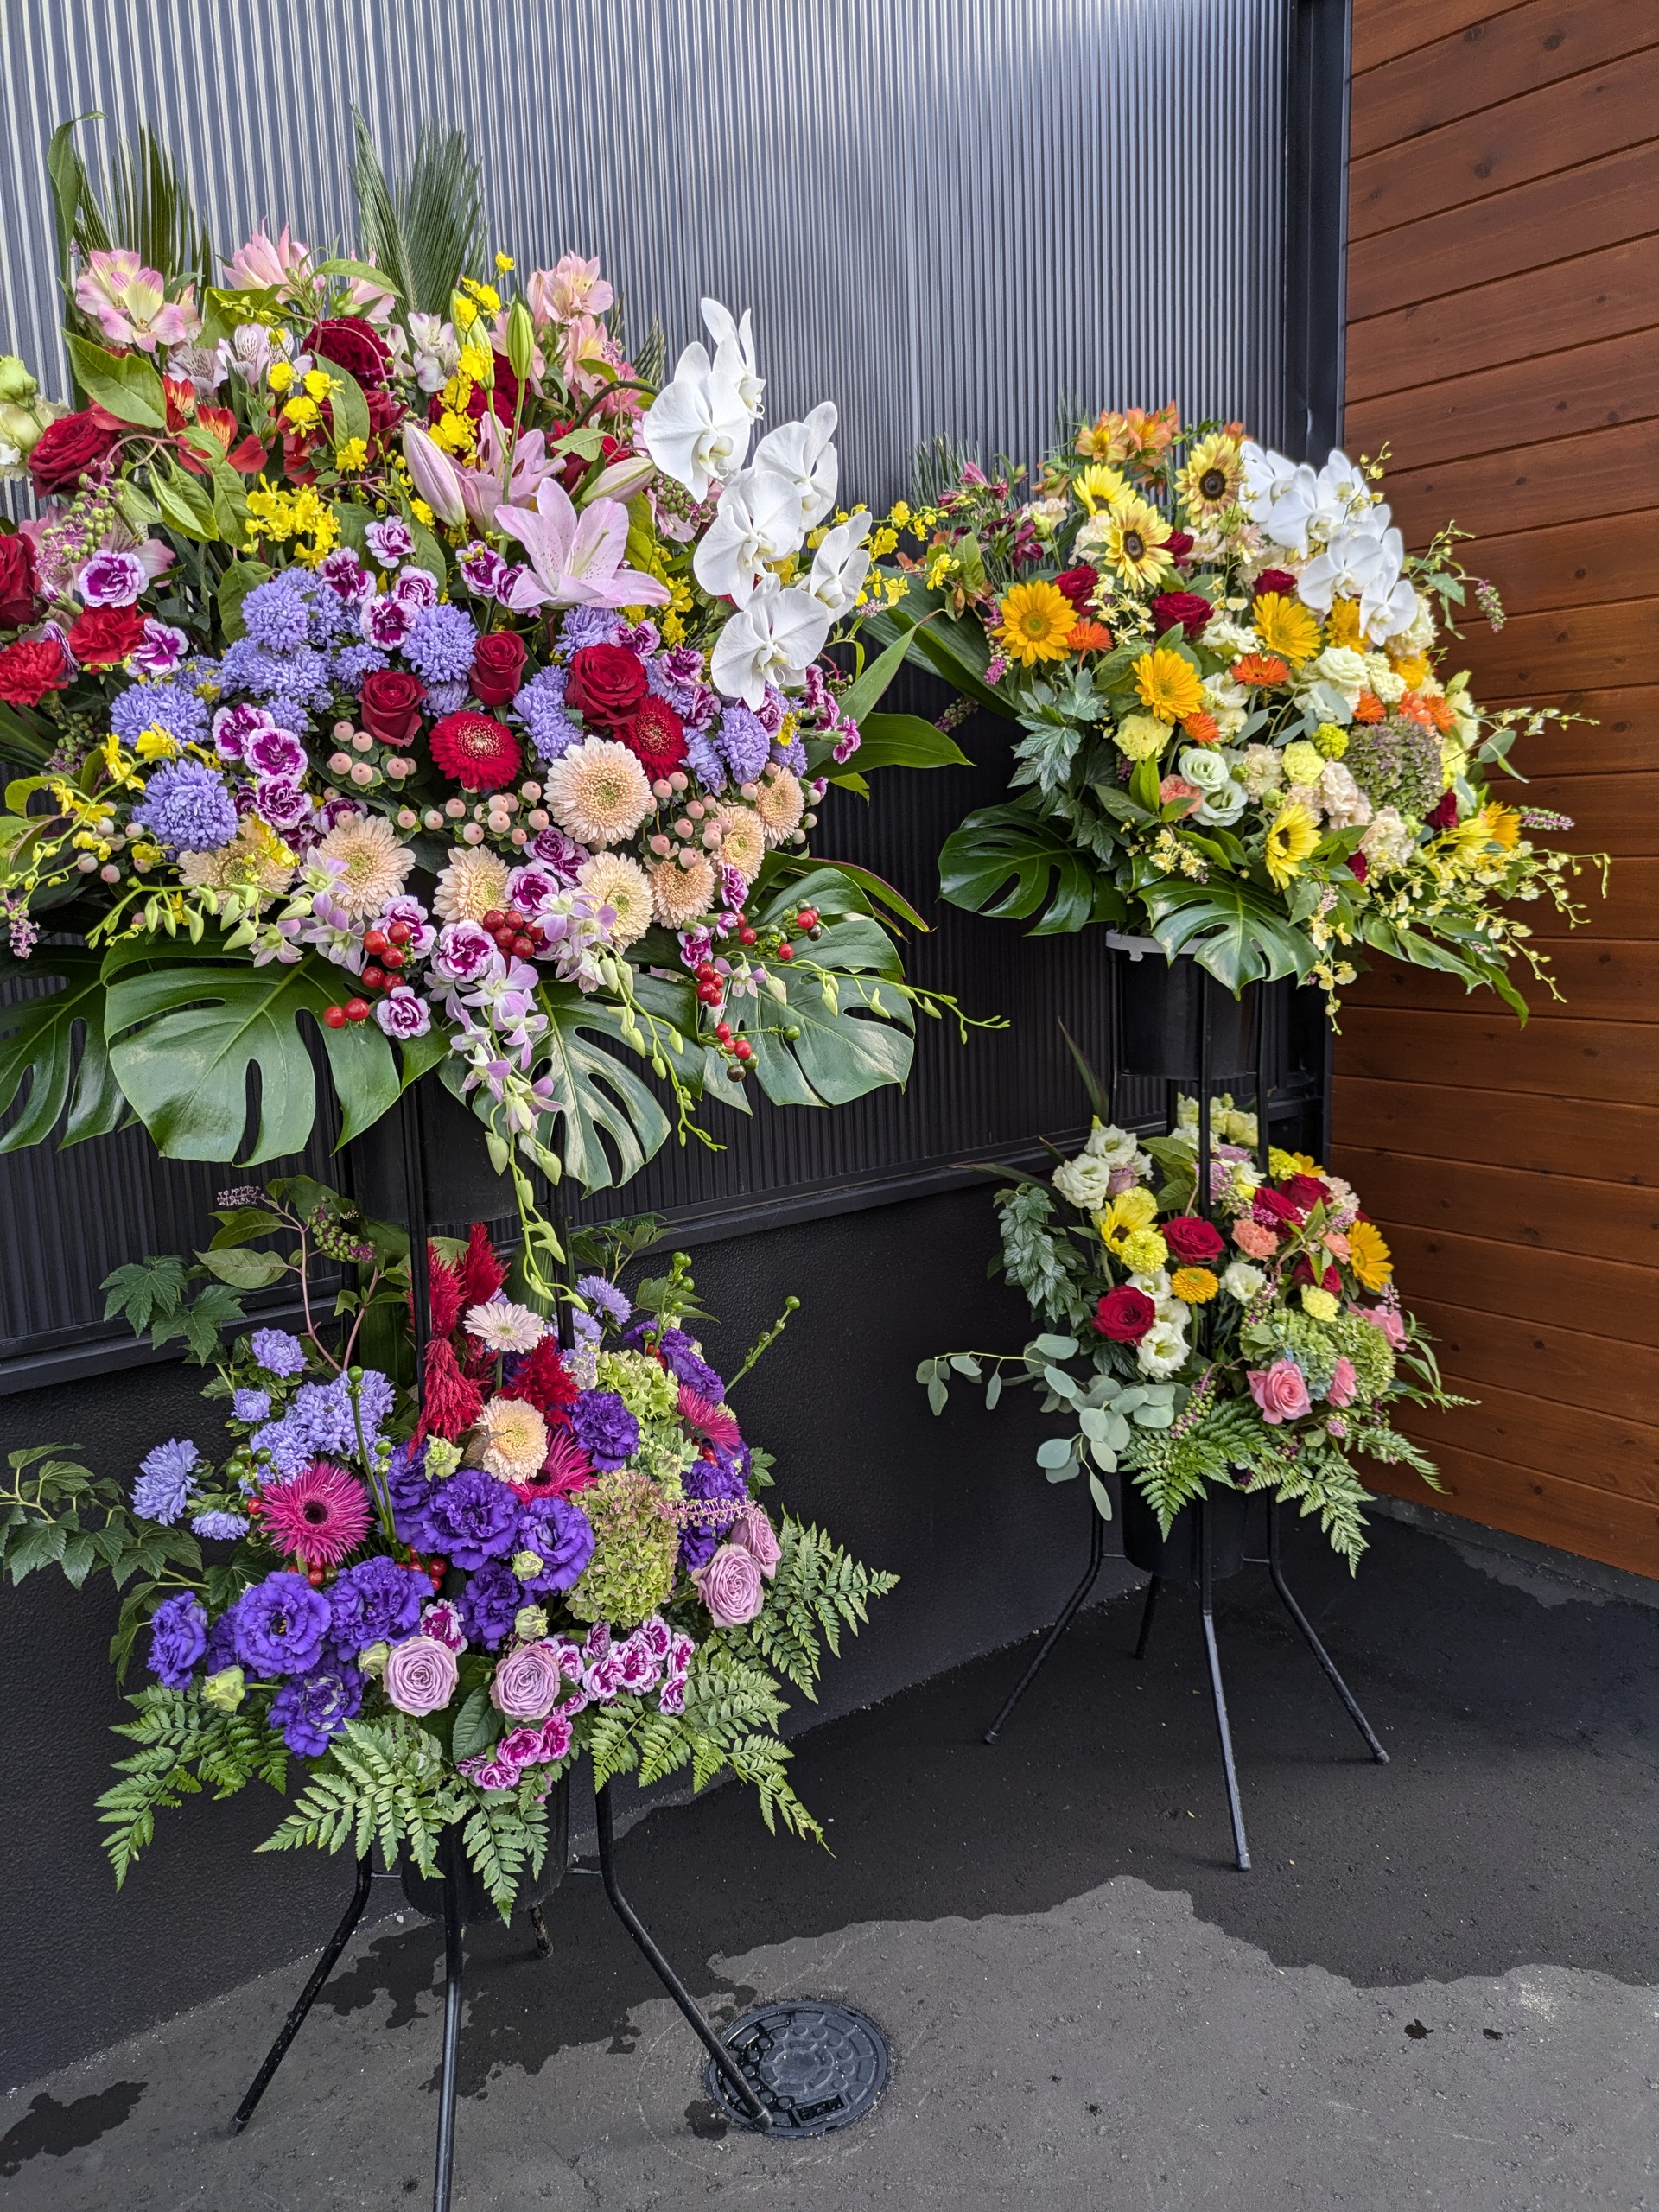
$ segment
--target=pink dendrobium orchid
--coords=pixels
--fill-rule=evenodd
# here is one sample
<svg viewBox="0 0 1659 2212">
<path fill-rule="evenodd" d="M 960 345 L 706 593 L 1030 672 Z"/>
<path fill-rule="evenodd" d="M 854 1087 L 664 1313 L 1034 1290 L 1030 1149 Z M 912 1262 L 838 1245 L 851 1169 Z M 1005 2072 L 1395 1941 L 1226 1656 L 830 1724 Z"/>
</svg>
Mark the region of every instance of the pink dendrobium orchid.
<svg viewBox="0 0 1659 2212">
<path fill-rule="evenodd" d="M 493 525 L 524 545 L 531 566 L 513 584 L 507 601 L 517 612 L 530 612 L 542 607 L 661 605 L 670 601 L 669 588 L 658 579 L 622 566 L 629 524 L 626 507 L 616 500 L 595 500 L 579 513 L 561 485 L 550 475 L 539 485 L 534 508 L 498 507 Z"/>
<path fill-rule="evenodd" d="M 96 321 L 104 337 L 112 344 L 135 346 L 153 354 L 158 344 L 169 346 L 188 341 L 201 327 L 192 294 L 171 302 L 167 298 L 161 272 L 143 266 L 138 255 L 125 248 L 92 251 L 75 286 L 76 304 Z"/>
</svg>

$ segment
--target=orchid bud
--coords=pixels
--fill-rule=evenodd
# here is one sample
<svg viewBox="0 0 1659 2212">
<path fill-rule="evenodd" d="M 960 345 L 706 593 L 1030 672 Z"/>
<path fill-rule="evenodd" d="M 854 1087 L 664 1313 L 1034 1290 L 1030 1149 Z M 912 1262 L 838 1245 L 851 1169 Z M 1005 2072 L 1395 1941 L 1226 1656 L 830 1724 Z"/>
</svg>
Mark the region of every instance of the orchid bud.
<svg viewBox="0 0 1659 2212">
<path fill-rule="evenodd" d="M 441 522 L 452 528 L 461 526 L 467 518 L 459 473 L 424 429 L 413 423 L 405 426 L 403 435 L 404 454 L 416 490 Z"/>
<path fill-rule="evenodd" d="M 521 384 L 528 378 L 534 360 L 535 346 L 533 323 L 528 308 L 522 298 L 515 298 L 509 312 L 506 338 L 507 359 L 515 376 Z"/>
</svg>

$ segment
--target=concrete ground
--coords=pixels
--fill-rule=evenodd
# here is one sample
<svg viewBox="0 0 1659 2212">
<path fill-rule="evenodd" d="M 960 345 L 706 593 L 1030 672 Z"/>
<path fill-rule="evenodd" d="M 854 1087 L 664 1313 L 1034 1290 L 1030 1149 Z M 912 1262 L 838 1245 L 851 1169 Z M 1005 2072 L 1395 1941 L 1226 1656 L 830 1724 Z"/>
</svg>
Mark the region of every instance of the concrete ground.
<svg viewBox="0 0 1659 2212">
<path fill-rule="evenodd" d="M 588 1877 L 572 1875 L 548 1912 L 555 1955 L 538 1961 L 522 1924 L 471 1932 L 455 2198 L 458 2212 L 676 2212 L 715 2202 L 797 2212 L 884 2204 L 1119 2212 L 1659 2212 L 1659 1921 L 1652 1909 L 1652 1840 L 1659 1803 L 1659 1614 L 1586 1583 L 1386 1522 L 1355 1585 L 1300 1530 L 1289 1548 L 1293 1580 L 1394 1758 L 1376 1767 L 1254 1569 L 1222 1588 L 1221 1630 L 1256 1870 L 1233 1870 L 1193 1602 L 1183 1595 L 1163 1610 L 1146 1663 L 1131 1660 L 1136 1602 L 1123 1596 L 1082 1615 L 995 1749 L 979 1737 L 1019 1670 L 1019 1653 L 1000 1653 L 802 1740 L 797 1783 L 830 1827 L 834 1856 L 769 1837 L 736 1789 L 649 1813 L 620 1845 L 624 1886 L 717 2019 L 764 1996 L 844 1997 L 893 2037 L 893 2079 L 880 2107 L 855 2128 L 808 2143 L 771 2144 L 725 2126 L 703 2089 L 697 2048 Z M 386 1913 L 359 1936 L 244 2137 L 225 2125 L 307 1969 L 297 1963 L 14 2095 L 0 2110 L 0 2170 L 10 2212 L 302 2212 L 429 2202 L 442 1945 L 429 1923 Z"/>
</svg>

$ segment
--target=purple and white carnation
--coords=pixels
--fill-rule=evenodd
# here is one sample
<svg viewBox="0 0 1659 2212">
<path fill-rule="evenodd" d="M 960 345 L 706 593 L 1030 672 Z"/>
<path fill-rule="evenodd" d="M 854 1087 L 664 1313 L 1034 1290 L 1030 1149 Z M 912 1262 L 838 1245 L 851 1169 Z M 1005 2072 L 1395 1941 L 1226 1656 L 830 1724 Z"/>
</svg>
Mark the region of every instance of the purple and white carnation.
<svg viewBox="0 0 1659 2212">
<path fill-rule="evenodd" d="M 505 964 L 496 944 L 479 923 L 466 920 L 448 924 L 440 931 L 431 960 L 432 973 L 438 981 L 460 984 L 473 984 L 506 975 Z"/>
<path fill-rule="evenodd" d="M 159 678 L 174 675 L 189 655 L 190 645 L 185 631 L 152 617 L 146 617 L 143 639 L 130 658 L 130 664 L 143 677 Z"/>
<path fill-rule="evenodd" d="M 365 603 L 361 613 L 361 627 L 365 638 L 373 645 L 389 652 L 401 648 L 410 631 L 415 610 L 392 594 L 384 594 Z"/>
<path fill-rule="evenodd" d="M 429 570 L 418 565 L 410 565 L 404 568 L 391 586 L 392 595 L 412 612 L 437 605 L 440 596 L 438 582 Z"/>
<path fill-rule="evenodd" d="M 259 779 L 290 784 L 304 775 L 308 761 L 305 746 L 295 732 L 272 724 L 247 733 L 243 741 L 243 758 L 249 770 Z"/>
<path fill-rule="evenodd" d="M 273 718 L 267 709 L 245 702 L 219 709 L 213 716 L 212 733 L 213 744 L 221 760 L 234 763 L 245 760 L 247 742 L 257 732 L 274 727 Z"/>
<path fill-rule="evenodd" d="M 374 592 L 373 580 L 353 548 L 340 546 L 326 556 L 315 572 L 319 579 L 345 606 L 358 607 Z"/>
<path fill-rule="evenodd" d="M 428 1003 L 408 984 L 399 983 L 376 1001 L 373 1010 L 375 1021 L 386 1037 L 406 1040 L 426 1034 L 432 1025 Z"/>
<path fill-rule="evenodd" d="M 453 1652 L 460 1655 L 468 1647 L 459 1607 L 452 1600 L 438 1599 L 427 1605 L 422 1612 L 420 1624 L 422 1633 L 442 1643 Z"/>
<path fill-rule="evenodd" d="M 499 552 L 475 540 L 461 550 L 456 557 L 458 569 L 469 591 L 478 597 L 493 600 L 499 596 L 508 575 L 509 565 Z"/>
<path fill-rule="evenodd" d="M 168 1599 L 156 1607 L 150 1624 L 149 1667 L 165 1688 L 181 1691 L 191 1681 L 195 1667 L 207 1648 L 207 1616 L 194 1592 L 186 1592 Z"/>
<path fill-rule="evenodd" d="M 201 1454 L 193 1440 L 172 1439 L 153 1448 L 140 1463 L 140 1471 L 133 1484 L 133 1508 L 140 1516 L 170 1527 L 182 1517 L 197 1483 L 195 1471 L 201 1464 Z"/>
<path fill-rule="evenodd" d="M 566 888 L 576 883 L 581 868 L 592 855 L 560 829 L 552 824 L 537 833 L 524 849 L 539 867 L 556 877 Z"/>
<path fill-rule="evenodd" d="M 104 550 L 97 553 L 83 565 L 75 579 L 75 590 L 84 604 L 90 607 L 118 607 L 134 605 L 148 580 L 146 569 L 136 554 L 129 551 Z"/>
<path fill-rule="evenodd" d="M 661 1677 L 661 1662 L 637 1635 L 632 1635 L 617 1649 L 620 1659 L 619 1684 L 620 1688 L 642 1694 L 655 1688 Z"/>
<path fill-rule="evenodd" d="M 370 525 L 365 534 L 368 549 L 374 560 L 384 569 L 394 569 L 415 551 L 415 541 L 410 527 L 400 517 L 389 517 Z"/>
</svg>

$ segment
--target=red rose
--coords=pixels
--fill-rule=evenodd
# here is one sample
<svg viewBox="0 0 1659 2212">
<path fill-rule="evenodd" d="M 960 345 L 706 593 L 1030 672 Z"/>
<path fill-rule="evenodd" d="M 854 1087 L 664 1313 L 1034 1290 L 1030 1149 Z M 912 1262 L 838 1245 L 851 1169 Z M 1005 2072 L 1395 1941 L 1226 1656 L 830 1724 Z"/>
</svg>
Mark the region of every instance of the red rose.
<svg viewBox="0 0 1659 2212">
<path fill-rule="evenodd" d="M 1159 594 L 1151 602 L 1155 632 L 1160 636 L 1179 623 L 1188 640 L 1196 640 L 1208 625 L 1215 612 L 1212 603 L 1200 594 L 1180 592 Z"/>
<path fill-rule="evenodd" d="M 123 426 L 102 409 L 95 407 L 62 417 L 48 426 L 29 455 L 27 464 L 36 491 L 45 495 L 77 489 L 84 474 L 101 465 L 118 443 Z"/>
<path fill-rule="evenodd" d="M 410 744 L 417 729 L 427 692 L 423 683 L 411 673 L 392 670 L 373 671 L 365 678 L 358 695 L 359 715 L 365 728 L 380 742 L 398 747 Z"/>
<path fill-rule="evenodd" d="M 124 661 L 144 639 L 144 618 L 136 606 L 88 607 L 75 618 L 67 632 L 68 649 L 86 666 L 111 666 Z"/>
<path fill-rule="evenodd" d="M 1192 552 L 1195 539 L 1188 533 L 1179 531 L 1171 531 L 1163 548 L 1169 558 L 1179 564 Z"/>
<path fill-rule="evenodd" d="M 1315 1272 L 1310 1261 L 1304 1255 L 1299 1255 L 1291 1270 L 1292 1286 L 1316 1286 Z M 1322 1276 L 1317 1280 L 1317 1286 L 1335 1294 L 1340 1294 L 1340 1278 L 1338 1269 L 1332 1265 L 1328 1265 L 1322 1270 Z"/>
<path fill-rule="evenodd" d="M 1113 1341 L 1127 1344 L 1138 1344 L 1157 1319 L 1154 1303 L 1145 1293 L 1124 1285 L 1101 1297 L 1093 1320 L 1097 1332 Z"/>
<path fill-rule="evenodd" d="M 1217 1258 L 1224 1251 L 1224 1240 L 1211 1223 L 1198 1217 L 1182 1215 L 1163 1224 L 1161 1231 L 1173 1255 L 1185 1265 L 1199 1265 Z"/>
<path fill-rule="evenodd" d="M 1300 1227 L 1304 1218 L 1302 1211 L 1288 1198 L 1265 1184 L 1256 1191 L 1252 1208 L 1252 1216 L 1260 1225 L 1274 1230 L 1286 1226 Z"/>
<path fill-rule="evenodd" d="M 631 716 L 611 725 L 611 734 L 632 752 L 652 780 L 667 777 L 684 762 L 687 753 L 682 718 L 667 701 L 648 693 Z"/>
<path fill-rule="evenodd" d="M 434 726 L 429 736 L 429 749 L 435 766 L 470 791 L 486 793 L 503 789 L 517 779 L 523 761 L 520 746 L 511 730 L 493 718 L 467 710 L 448 715 Z"/>
<path fill-rule="evenodd" d="M 1270 569 L 1262 572 L 1255 579 L 1251 588 L 1253 598 L 1270 594 L 1294 599 L 1297 590 L 1297 578 L 1288 572 Z"/>
<path fill-rule="evenodd" d="M 523 637 L 511 631 L 499 631 L 480 637 L 476 643 L 470 678 L 474 694 L 484 705 L 499 706 L 511 700 L 520 687 L 527 649 Z"/>
<path fill-rule="evenodd" d="M 1456 826 L 1459 814 L 1458 800 L 1455 789 L 1448 789 L 1433 810 L 1424 817 L 1426 826 L 1442 830 Z"/>
<path fill-rule="evenodd" d="M 1369 858 L 1363 850 L 1357 849 L 1348 856 L 1347 866 L 1350 872 L 1357 881 L 1363 883 L 1367 880 L 1369 873 Z"/>
<path fill-rule="evenodd" d="M 605 724 L 627 719 L 646 695 L 645 671 L 638 657 L 626 648 L 613 645 L 598 645 L 580 649 L 573 657 L 565 693 L 565 704 L 582 715 L 585 722 Z"/>
<path fill-rule="evenodd" d="M 0 628 L 22 628 L 34 619 L 39 604 L 35 591 L 32 549 L 29 539 L 19 531 L 0 536 Z"/>
<path fill-rule="evenodd" d="M 1056 587 L 1080 614 L 1085 611 L 1098 582 L 1098 571 L 1091 566 L 1084 564 L 1061 573 L 1055 579 Z"/>
<path fill-rule="evenodd" d="M 0 649 L 0 699 L 12 705 L 35 707 L 47 690 L 63 688 L 70 679 L 72 672 L 56 639 L 22 640 Z"/>
<path fill-rule="evenodd" d="M 305 348 L 346 370 L 365 391 L 386 384 L 391 357 L 389 347 L 372 326 L 359 317 L 345 317 L 316 323 L 305 340 Z"/>
<path fill-rule="evenodd" d="M 1319 1179 L 1301 1173 L 1295 1173 L 1285 1180 L 1282 1185 L 1284 1196 L 1292 1205 L 1306 1211 L 1328 1200 L 1330 1194 L 1328 1185 Z"/>
</svg>

